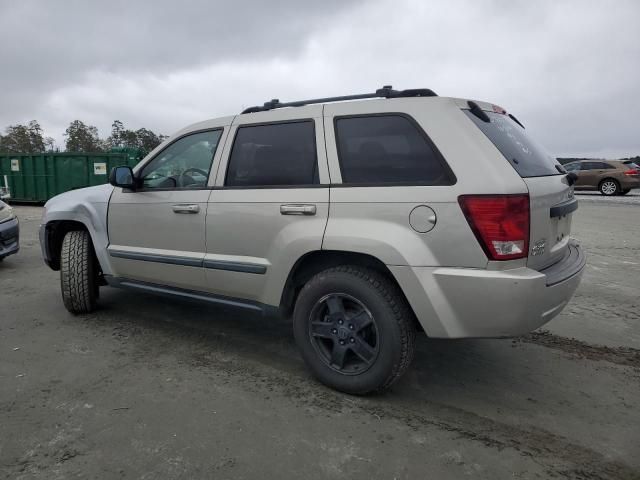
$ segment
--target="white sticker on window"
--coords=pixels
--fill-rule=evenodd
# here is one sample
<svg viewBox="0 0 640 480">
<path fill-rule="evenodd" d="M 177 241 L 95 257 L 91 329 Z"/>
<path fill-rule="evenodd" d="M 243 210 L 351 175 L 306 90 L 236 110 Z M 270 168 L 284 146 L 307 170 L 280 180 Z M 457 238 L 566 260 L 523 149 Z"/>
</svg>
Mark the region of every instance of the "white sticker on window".
<svg viewBox="0 0 640 480">
<path fill-rule="evenodd" d="M 94 170 L 94 175 L 106 175 L 107 173 L 107 167 L 106 163 L 102 162 L 97 162 L 93 164 Z"/>
</svg>

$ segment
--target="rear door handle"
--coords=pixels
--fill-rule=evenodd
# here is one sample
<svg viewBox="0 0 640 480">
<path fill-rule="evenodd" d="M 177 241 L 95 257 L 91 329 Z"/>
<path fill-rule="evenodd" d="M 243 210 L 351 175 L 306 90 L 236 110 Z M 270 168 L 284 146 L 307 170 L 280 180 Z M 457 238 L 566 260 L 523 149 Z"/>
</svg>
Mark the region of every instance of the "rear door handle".
<svg viewBox="0 0 640 480">
<path fill-rule="evenodd" d="M 200 209 L 199 205 L 195 204 L 175 204 L 177 205 L 172 205 L 172 209 L 174 213 L 185 214 L 197 214 L 200 210 Z"/>
<path fill-rule="evenodd" d="M 316 215 L 316 205 L 310 204 L 284 204 L 280 206 L 280 213 L 283 215 Z"/>
</svg>

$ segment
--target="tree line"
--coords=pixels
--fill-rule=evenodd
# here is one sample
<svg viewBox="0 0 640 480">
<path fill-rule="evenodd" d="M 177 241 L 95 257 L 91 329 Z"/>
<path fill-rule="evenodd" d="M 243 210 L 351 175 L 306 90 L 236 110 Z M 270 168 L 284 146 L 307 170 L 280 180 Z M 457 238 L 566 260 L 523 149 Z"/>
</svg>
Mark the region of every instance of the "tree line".
<svg viewBox="0 0 640 480">
<path fill-rule="evenodd" d="M 112 124 L 111 135 L 104 139 L 100 139 L 96 126 L 88 125 L 79 120 L 73 120 L 64 133 L 65 140 L 64 151 L 69 152 L 109 152 L 112 148 L 119 147 L 137 148 L 145 152 L 149 152 L 167 138 L 164 134 L 157 134 L 146 128 L 135 130 L 126 129 L 121 121 L 115 120 Z M 57 152 L 61 149 L 56 147 L 54 139 L 45 135 L 40 125 L 35 119 L 25 124 L 10 125 L 6 128 L 4 134 L 0 134 L 0 153 L 25 153 L 30 154 L 48 152 Z"/>
</svg>

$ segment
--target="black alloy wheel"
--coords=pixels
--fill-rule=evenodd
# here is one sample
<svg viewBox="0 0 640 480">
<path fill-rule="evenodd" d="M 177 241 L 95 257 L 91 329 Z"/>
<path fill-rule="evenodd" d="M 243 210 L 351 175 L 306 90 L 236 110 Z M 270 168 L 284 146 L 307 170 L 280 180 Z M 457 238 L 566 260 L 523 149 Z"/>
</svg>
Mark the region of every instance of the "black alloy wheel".
<svg viewBox="0 0 640 480">
<path fill-rule="evenodd" d="M 363 373 L 375 362 L 379 350 L 378 331 L 374 317 L 364 304 L 355 298 L 344 293 L 337 293 L 325 296 L 317 301 L 311 312 L 310 318 L 308 323 L 310 340 L 326 365 L 342 374 L 350 375 Z"/>
</svg>

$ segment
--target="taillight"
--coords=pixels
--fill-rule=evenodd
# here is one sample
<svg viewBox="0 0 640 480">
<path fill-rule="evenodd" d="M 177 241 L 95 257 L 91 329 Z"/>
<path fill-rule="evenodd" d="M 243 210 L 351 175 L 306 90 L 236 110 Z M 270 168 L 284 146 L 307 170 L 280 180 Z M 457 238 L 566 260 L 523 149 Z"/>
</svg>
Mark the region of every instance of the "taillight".
<svg viewBox="0 0 640 480">
<path fill-rule="evenodd" d="M 623 172 L 625 173 L 623 174 L 628 175 L 640 175 L 640 170 L 634 169 L 629 169 Z"/>
<path fill-rule="evenodd" d="M 459 197 L 459 203 L 469 224 L 482 247 L 490 260 L 508 260 L 528 257 L 530 215 L 529 198 L 528 194 L 516 194 L 514 195 L 464 195 Z"/>
</svg>

